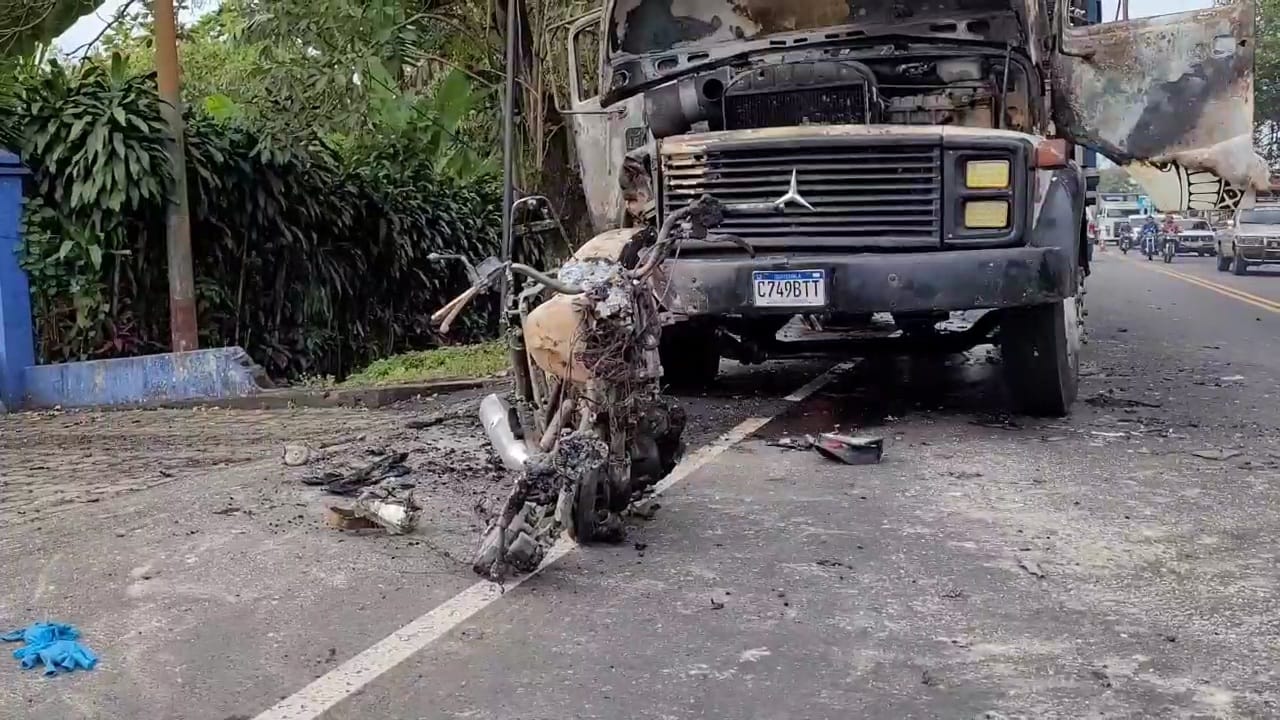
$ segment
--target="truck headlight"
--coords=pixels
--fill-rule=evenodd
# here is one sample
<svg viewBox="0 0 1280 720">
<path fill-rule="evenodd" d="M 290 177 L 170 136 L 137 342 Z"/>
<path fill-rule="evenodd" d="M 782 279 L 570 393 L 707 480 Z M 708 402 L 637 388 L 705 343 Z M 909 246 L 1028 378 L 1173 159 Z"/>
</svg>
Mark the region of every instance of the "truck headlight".
<svg viewBox="0 0 1280 720">
<path fill-rule="evenodd" d="M 976 229 L 998 229 L 1007 227 L 1009 222 L 1010 207 L 1008 201 L 1000 200 L 981 200 L 964 202 L 964 223 L 967 228 Z"/>
<path fill-rule="evenodd" d="M 1010 183 L 1010 163 L 1006 160 L 979 160 L 967 162 L 965 167 L 966 187 L 970 189 L 1000 189 L 1007 188 Z"/>
</svg>

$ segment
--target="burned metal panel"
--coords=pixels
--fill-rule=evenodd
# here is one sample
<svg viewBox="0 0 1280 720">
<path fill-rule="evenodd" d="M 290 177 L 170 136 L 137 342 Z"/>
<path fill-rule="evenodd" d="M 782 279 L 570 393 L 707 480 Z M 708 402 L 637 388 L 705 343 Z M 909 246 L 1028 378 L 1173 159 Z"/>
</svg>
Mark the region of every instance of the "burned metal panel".
<svg viewBox="0 0 1280 720">
<path fill-rule="evenodd" d="M 1156 17 L 1066 29 L 1064 53 L 1054 57 L 1054 117 L 1058 132 L 1080 144 L 1092 147 L 1126 168 L 1153 193 L 1153 200 L 1164 210 L 1235 205 L 1249 188 L 1265 182 L 1265 165 L 1253 155 L 1251 143 L 1253 124 L 1254 0 L 1242 0 L 1231 6 Z"/>
<path fill-rule="evenodd" d="M 1032 2 L 1038 5 L 1038 0 L 688 0 L 616 0 L 611 12 L 610 47 L 612 52 L 639 55 L 671 50 L 693 45 L 754 39 L 777 33 L 852 25 L 879 25 L 1017 10 L 1021 15 Z"/>
<path fill-rule="evenodd" d="M 945 141 L 949 139 L 984 138 L 1014 139 L 1034 143 L 1041 139 L 1039 136 L 1015 131 L 949 125 L 945 126 L 844 125 L 840 126 L 804 125 L 795 127 L 760 128 L 692 134 L 665 139 L 661 146 L 663 154 L 695 154 L 728 143 L 734 144 L 755 141 L 804 140 L 827 138 L 871 137 L 883 138 L 888 142 L 904 138 L 936 138 Z"/>
<path fill-rule="evenodd" d="M 593 226 L 597 232 L 618 226 L 621 219 L 624 201 L 620 182 L 625 158 L 637 138 L 637 129 L 643 142 L 649 142 L 644 126 L 643 96 L 637 95 L 602 110 L 597 96 L 576 104 L 570 117 L 585 196 Z"/>
</svg>

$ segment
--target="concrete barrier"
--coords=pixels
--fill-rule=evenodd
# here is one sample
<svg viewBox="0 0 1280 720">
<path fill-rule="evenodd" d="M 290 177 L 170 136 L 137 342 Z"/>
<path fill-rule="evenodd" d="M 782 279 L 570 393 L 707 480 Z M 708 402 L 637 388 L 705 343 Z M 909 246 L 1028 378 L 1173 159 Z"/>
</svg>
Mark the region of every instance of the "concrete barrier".
<svg viewBox="0 0 1280 720">
<path fill-rule="evenodd" d="M 265 375 L 241 347 L 227 347 L 186 352 L 26 367 L 23 378 L 24 393 L 22 407 L 28 409 L 60 407 L 127 406 L 160 404 L 198 400 L 212 401 L 253 396 L 271 386 Z"/>
</svg>

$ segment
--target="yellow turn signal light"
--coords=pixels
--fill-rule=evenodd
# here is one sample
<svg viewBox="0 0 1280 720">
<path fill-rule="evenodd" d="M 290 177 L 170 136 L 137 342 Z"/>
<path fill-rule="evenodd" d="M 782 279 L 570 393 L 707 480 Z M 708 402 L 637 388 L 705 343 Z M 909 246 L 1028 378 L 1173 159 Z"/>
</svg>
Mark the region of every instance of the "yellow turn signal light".
<svg viewBox="0 0 1280 720">
<path fill-rule="evenodd" d="M 1001 189 L 1009 187 L 1010 181 L 1010 163 L 1006 160 L 983 160 L 966 162 L 966 187 L 970 189 Z"/>
<path fill-rule="evenodd" d="M 1003 200 L 995 201 L 966 201 L 964 208 L 964 223 L 967 228 L 976 229 L 998 229 L 1007 227 L 1009 223 L 1009 203 Z"/>
</svg>

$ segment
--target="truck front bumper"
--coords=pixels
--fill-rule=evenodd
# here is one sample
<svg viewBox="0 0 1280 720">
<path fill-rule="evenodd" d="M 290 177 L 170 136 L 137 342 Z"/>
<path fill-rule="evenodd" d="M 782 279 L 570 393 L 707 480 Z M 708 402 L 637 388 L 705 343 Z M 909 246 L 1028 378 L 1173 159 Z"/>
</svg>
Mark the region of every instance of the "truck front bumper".
<svg viewBox="0 0 1280 720">
<path fill-rule="evenodd" d="M 893 253 L 837 254 L 802 254 L 748 257 L 680 258 L 665 263 L 655 287 L 669 287 L 665 296 L 667 306 L 676 317 L 755 315 L 836 312 L 853 313 L 892 312 L 901 313 L 1018 307 L 1049 303 L 1071 296 L 1077 257 L 1059 247 L 1018 247 Z M 756 307 L 754 300 L 752 271 L 787 271 L 824 269 L 827 286 L 825 307 Z"/>
<path fill-rule="evenodd" d="M 1261 263 L 1280 263 L 1280 248 L 1274 247 L 1237 245 L 1235 253 L 1250 262 Z"/>
</svg>

